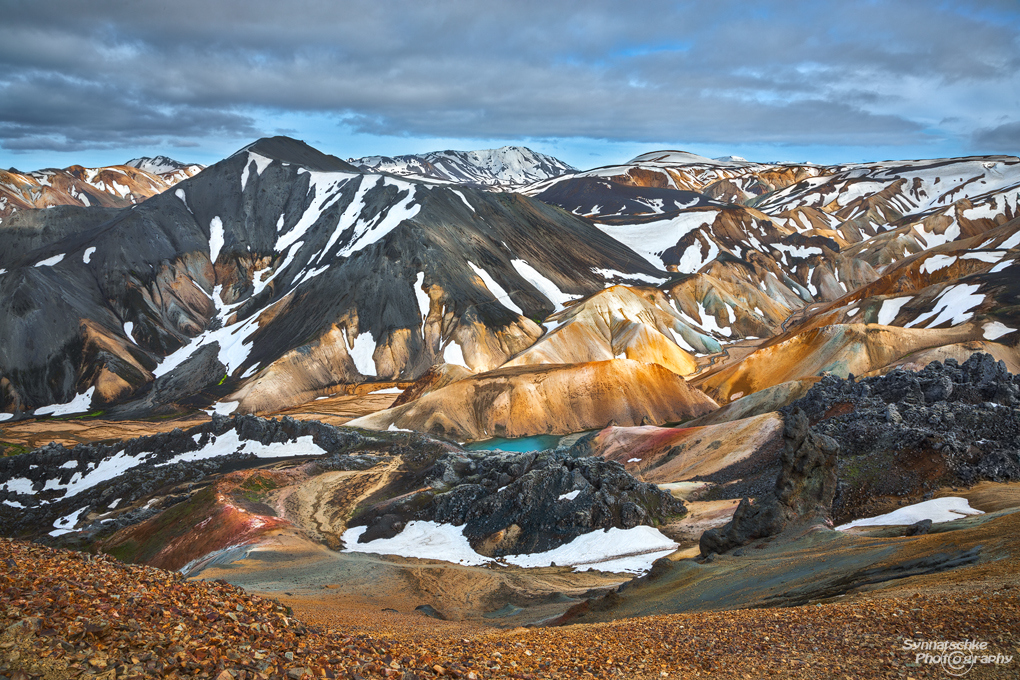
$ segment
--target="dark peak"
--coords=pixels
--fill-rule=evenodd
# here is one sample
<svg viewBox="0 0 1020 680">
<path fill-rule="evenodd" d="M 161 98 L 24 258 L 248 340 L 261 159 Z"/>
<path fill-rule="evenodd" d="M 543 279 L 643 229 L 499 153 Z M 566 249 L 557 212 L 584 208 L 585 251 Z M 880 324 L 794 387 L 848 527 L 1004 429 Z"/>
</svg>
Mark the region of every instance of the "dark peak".
<svg viewBox="0 0 1020 680">
<path fill-rule="evenodd" d="M 314 171 L 327 172 L 360 172 L 354 166 L 334 156 L 325 154 L 302 141 L 284 136 L 261 138 L 241 151 L 249 151 L 281 162 L 295 164 Z"/>
</svg>

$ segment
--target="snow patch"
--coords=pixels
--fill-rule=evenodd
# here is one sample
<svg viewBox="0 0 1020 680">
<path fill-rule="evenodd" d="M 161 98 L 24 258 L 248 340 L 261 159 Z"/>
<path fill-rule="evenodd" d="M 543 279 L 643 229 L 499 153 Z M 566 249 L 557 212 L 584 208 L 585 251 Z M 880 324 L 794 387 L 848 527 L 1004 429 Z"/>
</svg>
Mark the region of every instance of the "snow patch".
<svg viewBox="0 0 1020 680">
<path fill-rule="evenodd" d="M 475 210 L 468 201 L 464 194 L 454 189 L 451 189 L 452 192 L 457 195 L 472 212 L 475 212 Z"/>
<path fill-rule="evenodd" d="M 905 326 L 912 327 L 925 321 L 935 316 L 934 320 L 924 328 L 932 328 L 948 321 L 954 326 L 961 324 L 973 317 L 973 312 L 968 311 L 984 302 L 984 295 L 978 294 L 979 284 L 958 284 L 946 288 L 936 298 L 936 307 L 931 311 L 921 315 Z"/>
<path fill-rule="evenodd" d="M 596 268 L 591 271 L 607 281 L 607 285 L 614 285 L 613 281 L 616 279 L 627 279 L 643 281 L 655 286 L 659 285 L 662 281 L 668 280 L 668 277 L 658 277 L 637 273 L 624 273 L 617 270 L 607 269 L 598 269 Z"/>
<path fill-rule="evenodd" d="M 413 288 L 420 312 L 423 323 L 429 314 L 431 302 L 430 297 L 423 287 L 425 275 L 424 272 L 419 272 L 416 277 Z M 423 335 L 424 333 L 424 325 L 423 327 Z"/>
<path fill-rule="evenodd" d="M 1012 235 L 1005 241 L 999 245 L 999 248 L 1007 250 L 1017 247 L 1020 243 L 1020 231 L 1018 231 Z"/>
<path fill-rule="evenodd" d="M 355 365 L 358 372 L 365 376 L 376 376 L 376 369 L 373 355 L 376 348 L 376 343 L 371 332 L 366 331 L 359 334 L 348 349 L 349 354 Z"/>
<path fill-rule="evenodd" d="M 93 386 L 83 393 L 78 395 L 68 402 L 64 404 L 47 406 L 36 409 L 35 414 L 37 416 L 41 415 L 62 416 L 71 414 L 87 412 L 89 410 L 95 387 Z"/>
<path fill-rule="evenodd" d="M 984 514 L 983 511 L 972 508 L 967 499 L 959 497 L 944 497 L 930 500 L 901 508 L 889 513 L 875 517 L 859 519 L 835 528 L 840 531 L 854 527 L 866 526 L 910 525 L 929 518 L 934 523 L 940 523 L 952 521 L 970 515 Z"/>
<path fill-rule="evenodd" d="M 550 280 L 525 261 L 518 259 L 513 259 L 511 264 L 520 276 L 530 283 L 555 306 L 555 311 L 563 310 L 566 302 L 574 298 L 561 290 Z"/>
<path fill-rule="evenodd" d="M 63 260 L 66 255 L 62 253 L 40 261 L 35 264 L 34 267 L 41 267 L 46 266 L 51 267 L 57 264 Z"/>
<path fill-rule="evenodd" d="M 504 561 L 524 568 L 545 567 L 551 564 L 613 572 L 643 573 L 648 571 L 654 561 L 675 551 L 678 545 L 651 527 L 639 526 L 627 530 L 612 528 L 605 532 L 597 531 L 579 536 L 569 543 L 553 550 L 540 553 L 507 556 Z M 416 520 L 408 523 L 401 533 L 391 538 L 378 539 L 365 543 L 357 543 L 368 527 L 355 527 L 347 530 L 342 537 L 345 545 L 344 552 L 359 552 L 438 560 L 473 566 L 494 562 L 492 558 L 481 556 L 472 549 L 461 527 L 433 522 Z"/>
<path fill-rule="evenodd" d="M 228 455 L 238 452 L 254 455 L 259 458 L 274 458 L 325 455 L 326 451 L 314 443 L 312 435 L 299 437 L 293 442 L 274 442 L 267 445 L 254 440 L 241 440 L 236 430 L 229 430 L 198 450 L 180 454 L 168 461 L 157 466 L 161 467 L 181 462 L 188 462 Z"/>
<path fill-rule="evenodd" d="M 8 491 L 14 493 L 29 495 L 33 494 L 33 482 L 27 478 L 20 477 L 10 479 L 1 487 Z"/>
<path fill-rule="evenodd" d="M 410 521 L 400 533 L 391 538 L 381 538 L 365 543 L 359 543 L 358 539 L 368 528 L 363 526 L 349 529 L 341 536 L 345 546 L 343 552 L 359 552 L 438 560 L 473 566 L 479 566 L 493 561 L 492 559 L 479 555 L 471 547 L 461 528 L 448 524 L 441 524 L 430 521 Z"/>
<path fill-rule="evenodd" d="M 519 315 L 524 316 L 523 310 L 515 303 L 511 300 L 509 295 L 503 287 L 485 270 L 477 266 L 473 262 L 468 261 L 469 265 L 476 274 L 483 282 L 485 286 L 496 299 L 507 308 L 518 313 Z"/>
<path fill-rule="evenodd" d="M 1017 329 L 1011 328 L 997 321 L 991 321 L 983 324 L 983 333 L 986 340 L 995 340 L 1003 336 L 1016 331 Z"/>
<path fill-rule="evenodd" d="M 972 259 L 994 264 L 1000 261 L 1006 254 L 1004 251 L 996 251 L 994 252 L 972 252 L 961 255 L 962 259 Z"/>
<path fill-rule="evenodd" d="M 96 252 L 97 248 L 95 247 L 89 247 L 84 251 L 83 256 L 83 262 L 88 265 L 91 261 L 92 255 Z"/>
<path fill-rule="evenodd" d="M 54 537 L 73 532 L 73 527 L 78 523 L 80 515 L 89 509 L 87 505 L 54 522 L 55 529 L 48 534 Z"/>
<path fill-rule="evenodd" d="M 463 353 L 461 345 L 454 340 L 451 339 L 443 351 L 443 358 L 445 363 L 453 365 L 459 365 L 469 369 Z"/>
<path fill-rule="evenodd" d="M 553 550 L 540 553 L 508 556 L 506 562 L 523 567 L 546 567 L 554 563 L 559 566 L 573 566 L 575 570 L 589 568 L 610 572 L 644 573 L 648 571 L 654 561 L 675 551 L 679 546 L 656 529 L 648 526 L 638 526 L 628 529 L 612 528 L 606 531 L 595 531 L 576 537 L 573 541 Z"/>
<path fill-rule="evenodd" d="M 881 305 L 878 312 L 878 319 L 877 323 L 881 325 L 890 325 L 905 304 L 913 299 L 913 296 L 907 296 L 905 297 L 893 298 L 884 300 Z"/>
<path fill-rule="evenodd" d="M 925 260 L 920 269 L 921 273 L 933 273 L 938 270 L 949 266 L 955 263 L 959 259 L 955 256 L 949 256 L 938 254 L 930 257 Z"/>
<path fill-rule="evenodd" d="M 576 498 L 580 494 L 580 490 L 574 490 L 568 493 L 562 494 L 558 497 L 558 501 L 568 500 L 572 500 Z"/>
<path fill-rule="evenodd" d="M 210 416 L 215 414 L 227 416 L 235 412 L 239 404 L 238 400 L 230 402 L 218 402 L 210 409 L 206 411 Z"/>
<path fill-rule="evenodd" d="M 998 273 L 1015 264 L 1015 260 L 1010 260 L 1008 261 L 1002 262 L 991 269 L 988 273 Z"/>
<path fill-rule="evenodd" d="M 721 211 L 717 210 L 699 211 L 684 212 L 674 218 L 639 224 L 619 225 L 608 225 L 596 223 L 596 227 L 643 257 L 656 268 L 661 268 L 664 263 L 661 256 L 666 250 L 675 246 L 684 235 L 699 228 L 713 224 Z"/>
<path fill-rule="evenodd" d="M 186 195 L 183 189 L 179 188 L 175 190 L 175 195 L 178 199 L 182 201 L 188 210 L 193 213 L 190 208 L 188 204 L 186 199 Z"/>
</svg>

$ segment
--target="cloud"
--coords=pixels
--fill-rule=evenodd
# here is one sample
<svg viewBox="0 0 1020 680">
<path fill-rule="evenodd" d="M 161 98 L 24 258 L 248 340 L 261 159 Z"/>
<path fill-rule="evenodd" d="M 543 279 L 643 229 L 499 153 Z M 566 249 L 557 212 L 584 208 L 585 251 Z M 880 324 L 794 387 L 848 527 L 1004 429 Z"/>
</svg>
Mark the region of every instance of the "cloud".
<svg viewBox="0 0 1020 680">
<path fill-rule="evenodd" d="M 579 5 L 521 0 L 511 3 L 423 0 L 416 2 L 325 1 L 133 2 L 55 0 L 18 6 L 0 24 L 0 147 L 13 150 L 129 147 L 158 137 L 179 144 L 212 138 L 252 138 L 280 125 L 259 122 L 287 113 L 327 115 L 357 131 L 375 135 L 459 138 L 589 138 L 620 142 L 872 146 L 922 145 L 933 139 L 1015 140 L 993 126 L 1016 107 L 1013 94 L 1020 88 L 1020 14 L 1011 2 L 786 2 L 757 5 L 727 0 L 712 3 L 651 1 L 625 4 L 595 0 Z"/>
<path fill-rule="evenodd" d="M 995 152 L 1020 154 L 1020 122 L 1010 122 L 995 127 L 981 129 L 975 132 L 973 139 L 973 143 L 976 148 Z"/>
</svg>

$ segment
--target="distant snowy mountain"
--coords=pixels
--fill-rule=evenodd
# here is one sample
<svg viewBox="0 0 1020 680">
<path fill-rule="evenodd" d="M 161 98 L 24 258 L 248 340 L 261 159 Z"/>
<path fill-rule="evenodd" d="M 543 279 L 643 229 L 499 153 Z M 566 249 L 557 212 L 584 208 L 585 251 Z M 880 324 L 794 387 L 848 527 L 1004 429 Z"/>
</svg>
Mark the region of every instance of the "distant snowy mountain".
<svg viewBox="0 0 1020 680">
<path fill-rule="evenodd" d="M 160 174 L 185 169 L 191 167 L 191 164 L 186 164 L 165 156 L 160 155 L 155 157 L 142 157 L 133 159 L 126 162 L 125 165 L 137 168 L 153 174 Z"/>
<path fill-rule="evenodd" d="M 348 160 L 362 171 L 385 172 L 397 175 L 426 177 L 461 184 L 471 184 L 501 189 L 513 189 L 576 171 L 573 167 L 553 157 L 520 146 L 505 146 L 498 149 L 467 151 L 440 151 L 423 154 L 412 154 L 393 157 L 375 156 Z"/>
</svg>

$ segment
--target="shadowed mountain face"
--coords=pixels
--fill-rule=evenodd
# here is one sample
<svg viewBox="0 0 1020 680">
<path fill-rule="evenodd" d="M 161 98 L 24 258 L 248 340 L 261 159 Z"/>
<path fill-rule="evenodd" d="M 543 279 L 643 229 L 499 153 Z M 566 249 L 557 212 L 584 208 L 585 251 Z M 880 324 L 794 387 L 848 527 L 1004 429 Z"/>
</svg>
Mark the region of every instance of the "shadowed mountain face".
<svg viewBox="0 0 1020 680">
<path fill-rule="evenodd" d="M 360 172 L 347 163 L 289 138 L 263 139 L 144 203 L 121 211 L 75 213 L 69 209 L 25 214 L 16 247 L 5 251 L 0 278 L 0 408 L 7 411 L 74 403 L 63 410 L 119 402 L 122 415 L 148 413 L 174 402 L 235 401 L 245 411 L 270 410 L 307 401 L 325 386 L 377 378 L 413 379 L 442 360 L 478 371 L 496 368 L 543 334 L 536 322 L 558 310 L 564 300 L 594 293 L 610 282 L 661 282 L 667 275 L 580 218 L 524 196 L 455 188 Z"/>
</svg>

